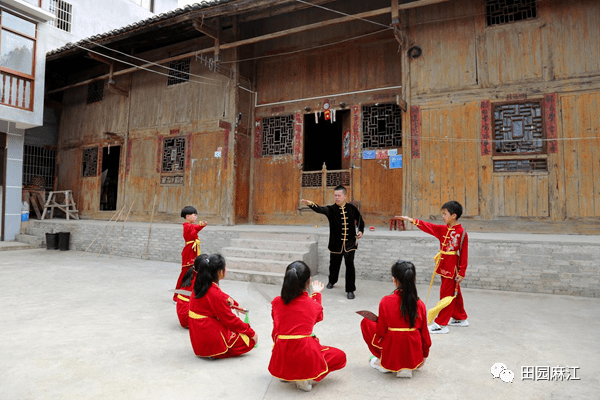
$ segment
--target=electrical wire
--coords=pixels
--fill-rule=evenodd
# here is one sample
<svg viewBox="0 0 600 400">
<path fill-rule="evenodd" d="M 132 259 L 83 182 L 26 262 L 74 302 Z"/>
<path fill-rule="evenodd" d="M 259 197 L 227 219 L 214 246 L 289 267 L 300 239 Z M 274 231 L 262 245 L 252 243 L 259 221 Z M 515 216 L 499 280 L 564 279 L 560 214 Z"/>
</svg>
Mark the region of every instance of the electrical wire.
<svg viewBox="0 0 600 400">
<path fill-rule="evenodd" d="M 353 17 L 355 17 L 351 14 L 349 14 L 329 8 L 316 4 L 310 3 L 306 1 L 302 0 L 296 0 L 297 2 L 312 6 L 313 7 L 319 8 L 335 13 L 346 16 Z M 386 25 L 373 21 L 358 17 L 353 18 L 359 20 L 383 27 L 389 30 L 390 30 L 394 29 L 388 25 Z"/>
</svg>

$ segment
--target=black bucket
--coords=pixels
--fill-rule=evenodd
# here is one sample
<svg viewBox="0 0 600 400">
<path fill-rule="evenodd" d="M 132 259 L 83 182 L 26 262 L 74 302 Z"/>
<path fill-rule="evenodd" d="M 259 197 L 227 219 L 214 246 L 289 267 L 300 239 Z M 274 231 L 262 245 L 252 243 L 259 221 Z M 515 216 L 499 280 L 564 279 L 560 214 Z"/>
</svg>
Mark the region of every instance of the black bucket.
<svg viewBox="0 0 600 400">
<path fill-rule="evenodd" d="M 46 242 L 47 248 L 47 250 L 57 250 L 59 247 L 59 237 L 58 233 L 45 233 Z"/>
<path fill-rule="evenodd" d="M 59 250 L 63 251 L 67 251 L 69 250 L 70 232 L 59 232 L 58 235 L 58 240 Z"/>
</svg>

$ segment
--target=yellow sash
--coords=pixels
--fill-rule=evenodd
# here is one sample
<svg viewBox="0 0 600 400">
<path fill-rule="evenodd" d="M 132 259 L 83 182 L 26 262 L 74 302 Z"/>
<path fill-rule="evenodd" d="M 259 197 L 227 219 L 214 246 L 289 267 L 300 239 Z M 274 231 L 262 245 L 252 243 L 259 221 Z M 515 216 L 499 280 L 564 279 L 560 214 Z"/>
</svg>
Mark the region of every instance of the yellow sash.
<svg viewBox="0 0 600 400">
<path fill-rule="evenodd" d="M 414 331 L 417 329 L 415 328 L 389 328 L 388 326 L 388 330 L 391 331 Z"/>
<path fill-rule="evenodd" d="M 179 294 L 177 296 L 178 300 L 179 299 L 186 302 L 189 302 L 189 298 L 187 298 Z"/>
<path fill-rule="evenodd" d="M 430 283 L 425 303 L 427 303 L 430 292 L 434 279 L 438 267 L 441 261 L 442 257 L 442 255 L 456 255 L 457 253 L 456 251 L 452 251 L 448 252 L 440 250 L 433 258 L 435 262 L 435 266 L 434 269 Z"/>
<path fill-rule="evenodd" d="M 277 338 L 280 339 L 299 339 L 314 336 L 312 335 L 278 335 Z"/>
<path fill-rule="evenodd" d="M 194 313 L 196 312 L 190 311 L 189 312 L 189 318 L 198 319 L 209 318 L 206 316 L 201 315 Z"/>
<path fill-rule="evenodd" d="M 192 244 L 193 242 L 192 249 L 197 252 L 196 253 L 197 255 L 201 255 L 200 246 L 201 241 L 198 239 L 196 239 L 191 241 L 186 242 L 186 246 L 188 244 Z"/>
</svg>

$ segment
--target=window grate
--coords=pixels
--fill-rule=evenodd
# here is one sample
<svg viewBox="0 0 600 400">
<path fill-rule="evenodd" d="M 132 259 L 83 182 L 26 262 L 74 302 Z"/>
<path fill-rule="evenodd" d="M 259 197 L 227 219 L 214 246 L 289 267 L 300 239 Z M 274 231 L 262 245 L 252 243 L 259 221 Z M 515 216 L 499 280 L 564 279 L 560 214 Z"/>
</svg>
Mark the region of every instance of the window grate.
<svg viewBox="0 0 600 400">
<path fill-rule="evenodd" d="M 42 146 L 24 145 L 23 162 L 23 185 L 42 187 L 48 190 L 53 190 L 54 177 L 55 173 L 56 154 L 56 150 L 47 148 Z"/>
<path fill-rule="evenodd" d="M 56 21 L 49 21 L 50 25 L 67 32 L 71 32 L 72 24 L 72 4 L 69 3 L 63 0 L 50 0 L 49 11 L 56 16 Z"/>
<path fill-rule="evenodd" d="M 524 154 L 536 154 L 545 153 L 545 139 L 543 122 L 542 107 L 541 101 L 526 101 L 528 102 L 507 103 L 494 105 L 494 131 L 493 135 L 495 155 Z"/>
<path fill-rule="evenodd" d="M 170 138 L 165 138 L 164 141 L 162 161 L 162 173 L 176 172 L 180 172 L 184 171 L 185 159 L 186 137 L 172 137 Z"/>
<path fill-rule="evenodd" d="M 169 74 L 167 84 L 167 86 L 170 86 L 182 83 L 188 82 L 190 75 L 190 58 L 185 58 L 187 59 L 178 60 L 170 62 L 169 67 Z"/>
<path fill-rule="evenodd" d="M 293 154 L 294 126 L 294 115 L 289 115 L 287 116 L 280 116 L 265 118 L 262 121 L 262 156 L 269 156 Z"/>
<path fill-rule="evenodd" d="M 537 15 L 536 4 L 536 0 L 486 0 L 486 8 L 487 26 L 491 26 L 509 23 L 535 18 Z"/>
<path fill-rule="evenodd" d="M 95 81 L 88 84 L 87 105 L 88 104 L 96 102 L 103 100 L 104 86 L 104 82 L 105 81 L 101 80 L 99 81 Z"/>
<path fill-rule="evenodd" d="M 364 106 L 362 110 L 363 126 L 363 138 L 362 145 L 363 149 L 376 149 L 402 147 L 402 112 L 396 103 L 378 105 Z"/>
<path fill-rule="evenodd" d="M 526 159 L 522 160 L 493 160 L 494 172 L 522 172 L 543 171 L 547 171 L 547 159 Z"/>
<path fill-rule="evenodd" d="M 90 148 L 83 148 L 82 169 L 82 177 L 93 177 L 97 175 L 98 167 L 98 147 L 94 147 Z"/>
</svg>

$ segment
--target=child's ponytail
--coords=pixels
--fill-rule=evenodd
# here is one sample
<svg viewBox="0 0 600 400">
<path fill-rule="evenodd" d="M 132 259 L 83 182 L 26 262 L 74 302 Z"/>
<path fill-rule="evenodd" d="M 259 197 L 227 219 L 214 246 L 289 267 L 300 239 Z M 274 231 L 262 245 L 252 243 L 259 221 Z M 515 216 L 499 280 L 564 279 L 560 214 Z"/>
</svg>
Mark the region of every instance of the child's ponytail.
<svg viewBox="0 0 600 400">
<path fill-rule="evenodd" d="M 398 287 L 397 294 L 401 297 L 400 312 L 401 316 L 407 318 L 412 329 L 414 327 L 417 314 L 417 304 L 418 298 L 415 281 L 416 281 L 416 271 L 413 263 L 405 261 L 397 261 L 392 268 L 392 274 L 398 283 Z"/>
<path fill-rule="evenodd" d="M 208 263 L 208 255 L 204 254 L 200 254 L 202 255 L 197 256 L 194 262 L 193 268 L 189 268 L 183 276 L 182 281 L 181 287 L 187 287 L 191 286 L 194 274 L 195 271 L 196 273 Z"/>
<path fill-rule="evenodd" d="M 294 261 L 286 268 L 283 285 L 282 286 L 281 297 L 285 305 L 288 304 L 294 299 L 302 294 L 306 287 L 307 283 L 310 278 L 310 269 L 303 261 Z"/>
<path fill-rule="evenodd" d="M 218 275 L 219 271 L 224 270 L 226 266 L 225 259 L 219 254 L 210 255 L 204 266 L 199 267 L 194 285 L 194 292 L 196 300 L 203 297 L 211 286 L 213 282 L 218 282 Z"/>
</svg>

